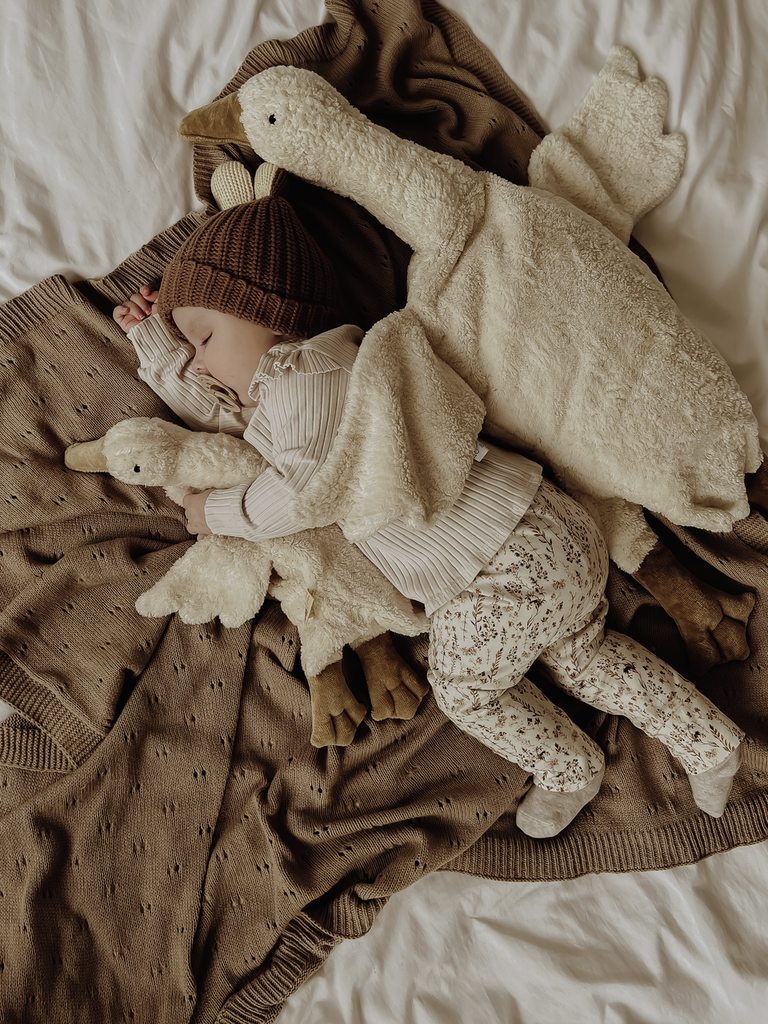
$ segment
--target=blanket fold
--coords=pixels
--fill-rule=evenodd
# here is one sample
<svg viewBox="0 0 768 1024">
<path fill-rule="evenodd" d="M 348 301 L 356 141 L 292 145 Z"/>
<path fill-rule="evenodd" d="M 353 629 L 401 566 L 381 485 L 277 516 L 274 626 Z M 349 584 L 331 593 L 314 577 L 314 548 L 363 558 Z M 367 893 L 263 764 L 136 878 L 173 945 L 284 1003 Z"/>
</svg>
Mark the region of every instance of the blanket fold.
<svg viewBox="0 0 768 1024">
<path fill-rule="evenodd" d="M 24 1023 L 148 1019 L 170 1024 L 274 1020 L 285 1000 L 343 938 L 364 934 L 391 895 L 432 870 L 449 869 L 508 879 L 530 880 L 671 866 L 768 837 L 766 698 L 768 525 L 756 511 L 724 537 L 670 527 L 670 536 L 697 572 L 727 589 L 754 588 L 759 596 L 749 629 L 750 661 L 714 669 L 697 684 L 749 733 L 745 762 L 723 819 L 707 819 L 694 805 L 683 774 L 664 749 L 628 724 L 569 704 L 567 710 L 607 751 L 606 784 L 589 811 L 554 840 L 529 840 L 514 829 L 514 810 L 528 783 L 523 773 L 450 725 L 429 695 L 412 722 L 364 722 L 348 749 L 311 748 L 309 693 L 297 667 L 297 633 L 271 602 L 254 623 L 226 631 L 218 623 L 187 627 L 176 617 L 142 620 L 132 604 L 190 544 L 181 510 L 161 492 L 64 470 L 63 451 L 70 443 L 100 436 L 119 418 L 172 415 L 138 378 L 131 346 L 107 312 L 141 283 L 152 282 L 200 218 L 195 214 L 164 232 L 105 278 L 75 287 L 54 277 L 0 308 L 0 397 L 7 438 L 0 460 L 4 487 L 0 510 L 0 696 L 17 710 L 0 727 L 0 1018 Z M 263 67 L 293 62 L 326 75 L 354 103 L 388 127 L 520 182 L 542 127 L 494 60 L 458 20 L 432 0 L 394 0 L 386 4 L 327 0 L 337 23 L 254 48 L 226 92 Z M 352 319 L 366 327 L 401 307 L 408 253 L 359 209 L 296 182 L 291 197 L 341 267 Z M 633 634 L 685 672 L 684 654 L 674 626 L 632 579 L 615 570 L 610 578 L 611 626 Z M 194 162 L 198 192 L 209 202 L 209 172 L 224 158 L 254 155 L 197 145 Z M 416 669 L 425 670 L 426 641 L 424 637 L 397 643 Z M 346 666 L 357 695 L 366 699 L 358 664 L 350 653 Z"/>
</svg>

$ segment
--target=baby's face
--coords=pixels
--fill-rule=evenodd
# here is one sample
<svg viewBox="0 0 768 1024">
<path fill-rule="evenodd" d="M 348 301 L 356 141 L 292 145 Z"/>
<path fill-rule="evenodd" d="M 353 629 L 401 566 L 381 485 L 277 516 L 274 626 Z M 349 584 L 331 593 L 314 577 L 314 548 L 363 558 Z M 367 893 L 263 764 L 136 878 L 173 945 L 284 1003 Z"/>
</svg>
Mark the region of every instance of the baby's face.
<svg viewBox="0 0 768 1024">
<path fill-rule="evenodd" d="M 190 368 L 196 373 L 209 375 L 236 392 L 243 407 L 252 408 L 256 404 L 249 395 L 248 391 L 262 356 L 274 345 L 280 342 L 283 337 L 260 325 L 237 318 L 233 315 L 198 307 L 179 307 L 171 311 L 174 321 L 194 350 Z"/>
</svg>

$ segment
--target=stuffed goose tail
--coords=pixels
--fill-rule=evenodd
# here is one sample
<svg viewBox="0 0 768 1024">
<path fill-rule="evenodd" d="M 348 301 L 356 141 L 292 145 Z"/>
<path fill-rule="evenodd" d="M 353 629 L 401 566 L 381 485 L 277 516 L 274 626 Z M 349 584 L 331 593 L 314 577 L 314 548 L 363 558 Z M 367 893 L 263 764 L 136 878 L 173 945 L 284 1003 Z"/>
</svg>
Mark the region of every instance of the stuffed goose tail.
<svg viewBox="0 0 768 1024">
<path fill-rule="evenodd" d="M 548 135 L 532 154 L 528 170 L 530 185 L 563 197 L 601 222 L 626 244 L 635 223 L 670 194 L 680 179 L 685 159 L 686 147 L 682 134 L 663 130 L 669 97 L 665 86 L 656 78 L 642 79 L 637 59 L 628 48 L 616 46 L 611 49 L 605 65 L 583 102 L 567 123 Z"/>
</svg>

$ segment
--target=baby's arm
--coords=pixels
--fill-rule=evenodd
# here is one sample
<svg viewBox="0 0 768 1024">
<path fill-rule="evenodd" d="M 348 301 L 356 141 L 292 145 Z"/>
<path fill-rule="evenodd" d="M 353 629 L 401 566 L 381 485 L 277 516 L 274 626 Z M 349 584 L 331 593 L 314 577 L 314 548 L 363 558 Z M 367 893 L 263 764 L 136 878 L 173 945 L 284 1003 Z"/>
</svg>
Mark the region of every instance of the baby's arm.
<svg viewBox="0 0 768 1024">
<path fill-rule="evenodd" d="M 147 284 L 140 288 L 139 293 L 132 295 L 125 304 L 115 307 L 113 311 L 113 318 L 127 335 L 130 329 L 154 313 L 159 291 L 151 289 Z"/>
<path fill-rule="evenodd" d="M 227 489 L 215 489 L 207 497 L 204 512 L 205 523 L 212 533 L 258 540 L 282 537 L 305 530 L 308 524 L 298 521 L 294 512 L 296 497 L 324 462 L 336 435 L 343 412 L 347 387 L 361 334 L 358 328 L 347 325 L 325 333 L 293 351 L 274 350 L 279 361 L 273 377 L 263 389 L 245 438 L 253 444 L 270 465 L 254 482 Z M 200 499 L 190 502 L 193 513 Z"/>
<path fill-rule="evenodd" d="M 190 429 L 231 434 L 242 437 L 253 410 L 224 407 L 191 369 L 192 347 L 173 336 L 160 315 L 150 315 L 130 327 L 128 335 L 139 359 L 138 375 L 183 421 Z"/>
</svg>

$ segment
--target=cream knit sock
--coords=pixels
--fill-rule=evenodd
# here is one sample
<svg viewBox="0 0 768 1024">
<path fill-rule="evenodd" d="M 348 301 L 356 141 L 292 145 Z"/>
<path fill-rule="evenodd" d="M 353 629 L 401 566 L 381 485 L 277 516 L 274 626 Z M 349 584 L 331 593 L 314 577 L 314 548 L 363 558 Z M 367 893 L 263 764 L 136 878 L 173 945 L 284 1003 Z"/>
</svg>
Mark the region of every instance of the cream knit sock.
<svg viewBox="0 0 768 1024">
<path fill-rule="evenodd" d="M 732 786 L 733 779 L 741 763 L 741 744 L 719 764 L 701 773 L 687 775 L 695 802 L 699 808 L 703 810 L 712 817 L 720 817 L 724 812 Z"/>
<path fill-rule="evenodd" d="M 518 807 L 516 815 L 516 826 L 527 835 L 536 838 L 545 838 L 554 836 L 564 829 L 576 816 L 598 793 L 604 774 L 604 765 L 598 776 L 581 789 L 567 793 L 562 793 L 544 790 L 534 784 L 528 791 Z"/>
</svg>

